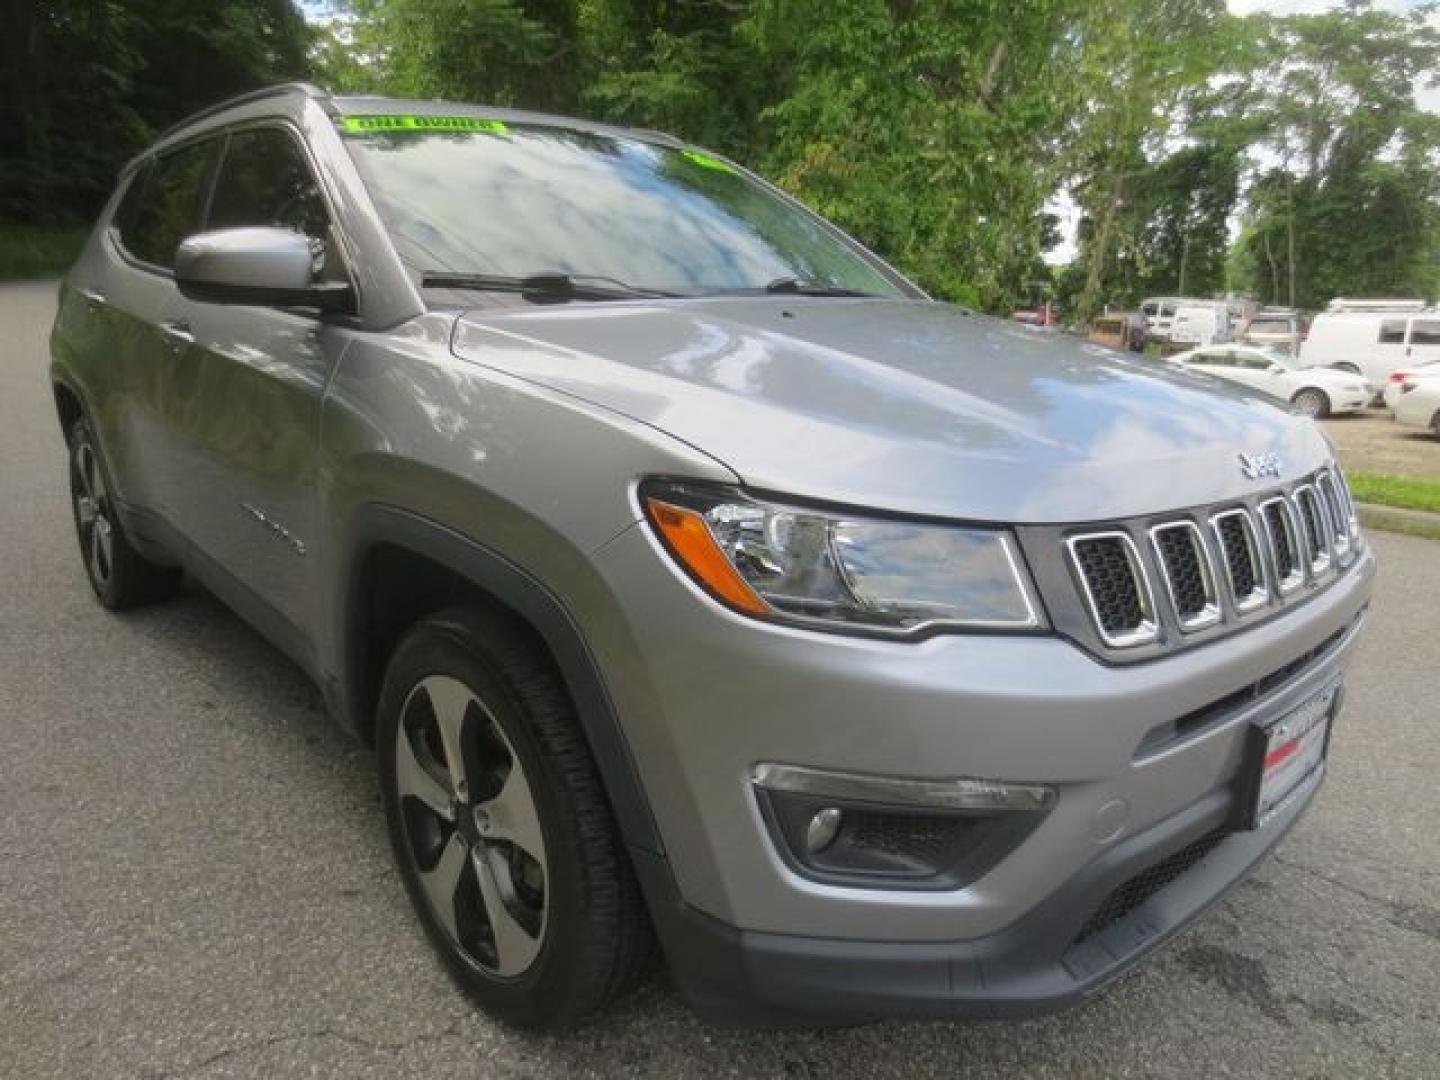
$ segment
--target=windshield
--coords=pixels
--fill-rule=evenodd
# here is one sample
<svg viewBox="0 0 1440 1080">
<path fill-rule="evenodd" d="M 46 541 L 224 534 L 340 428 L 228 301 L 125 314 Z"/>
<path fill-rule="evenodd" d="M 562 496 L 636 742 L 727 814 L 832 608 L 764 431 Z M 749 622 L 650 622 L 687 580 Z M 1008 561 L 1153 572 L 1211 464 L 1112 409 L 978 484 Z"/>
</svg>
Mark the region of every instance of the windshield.
<svg viewBox="0 0 1440 1080">
<path fill-rule="evenodd" d="M 603 278 L 641 289 L 692 294 L 765 288 L 781 278 L 890 297 L 917 295 L 823 222 L 710 154 L 636 139 L 544 126 L 465 118 L 351 117 L 341 121 L 346 144 L 404 261 L 419 272 L 500 275 L 521 278 L 544 273 Z M 416 124 L 444 120 L 454 126 L 435 130 Z"/>
</svg>

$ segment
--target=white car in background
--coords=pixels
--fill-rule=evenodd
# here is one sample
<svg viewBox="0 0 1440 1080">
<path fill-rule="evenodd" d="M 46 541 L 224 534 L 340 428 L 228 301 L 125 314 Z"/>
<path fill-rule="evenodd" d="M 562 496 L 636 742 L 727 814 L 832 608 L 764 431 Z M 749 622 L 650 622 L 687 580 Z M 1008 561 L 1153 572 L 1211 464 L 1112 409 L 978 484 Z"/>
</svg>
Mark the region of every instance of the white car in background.
<svg viewBox="0 0 1440 1080">
<path fill-rule="evenodd" d="M 1289 402 L 1297 412 L 1314 417 L 1363 411 L 1373 395 L 1373 388 L 1365 379 L 1352 373 L 1330 368 L 1301 368 L 1294 358 L 1273 349 L 1235 344 L 1219 344 L 1193 349 L 1170 357 L 1168 362 L 1241 384 Z"/>
<path fill-rule="evenodd" d="M 1440 362 L 1396 373 L 1385 389 L 1385 399 L 1387 407 L 1396 421 L 1404 425 L 1430 429 L 1440 438 Z"/>
</svg>

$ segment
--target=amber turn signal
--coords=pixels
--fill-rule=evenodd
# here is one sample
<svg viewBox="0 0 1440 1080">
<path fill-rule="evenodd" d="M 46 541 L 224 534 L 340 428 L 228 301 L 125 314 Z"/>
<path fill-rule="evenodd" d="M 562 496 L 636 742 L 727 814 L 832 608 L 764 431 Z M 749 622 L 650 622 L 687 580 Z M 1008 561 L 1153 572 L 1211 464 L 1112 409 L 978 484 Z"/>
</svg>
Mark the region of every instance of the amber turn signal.
<svg viewBox="0 0 1440 1080">
<path fill-rule="evenodd" d="M 752 614 L 767 614 L 771 609 L 748 585 L 716 542 L 703 517 L 695 511 L 651 498 L 647 500 L 647 510 L 652 521 L 677 559 L 708 589 L 731 606 Z"/>
</svg>

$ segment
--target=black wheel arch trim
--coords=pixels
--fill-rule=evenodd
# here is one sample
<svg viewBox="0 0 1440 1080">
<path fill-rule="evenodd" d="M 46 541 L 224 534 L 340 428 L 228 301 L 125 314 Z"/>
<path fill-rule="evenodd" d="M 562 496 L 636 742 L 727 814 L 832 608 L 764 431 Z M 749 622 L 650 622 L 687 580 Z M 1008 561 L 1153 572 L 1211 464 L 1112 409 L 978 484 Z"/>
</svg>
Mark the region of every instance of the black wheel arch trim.
<svg viewBox="0 0 1440 1080">
<path fill-rule="evenodd" d="M 525 620 L 550 649 L 570 694 L 626 845 L 663 855 L 663 845 L 630 748 L 600 668 L 578 624 L 562 601 L 545 585 L 509 559 L 442 524 L 394 506 L 365 502 L 352 511 L 336 579 L 331 615 L 337 679 L 329 690 L 342 723 L 357 735 L 367 730 L 370 718 L 365 715 L 362 567 L 365 556 L 378 545 L 391 545 L 430 560 L 465 579 Z"/>
</svg>

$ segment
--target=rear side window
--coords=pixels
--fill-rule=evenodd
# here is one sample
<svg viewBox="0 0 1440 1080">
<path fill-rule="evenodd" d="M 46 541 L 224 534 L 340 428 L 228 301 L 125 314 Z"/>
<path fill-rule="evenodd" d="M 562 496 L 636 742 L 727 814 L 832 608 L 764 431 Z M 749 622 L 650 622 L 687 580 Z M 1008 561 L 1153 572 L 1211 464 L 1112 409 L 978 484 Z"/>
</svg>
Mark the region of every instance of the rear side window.
<svg viewBox="0 0 1440 1080">
<path fill-rule="evenodd" d="M 134 256 L 148 263 L 165 268 L 172 267 L 176 249 L 181 240 L 199 230 L 204 198 L 215 159 L 217 144 L 213 139 L 163 155 L 132 183 L 131 191 L 137 193 L 132 207 L 128 192 L 120 213 L 119 224 L 123 246 Z"/>
<path fill-rule="evenodd" d="M 1405 319 L 1387 319 L 1381 321 L 1378 340 L 1379 343 L 1394 344 L 1403 344 L 1405 340 L 1405 335 L 1407 323 Z"/>
<path fill-rule="evenodd" d="M 145 189 L 154 170 L 154 162 L 147 162 L 137 170 L 131 179 L 117 208 L 111 224 L 127 247 L 131 246 L 131 233 Z"/>
<path fill-rule="evenodd" d="M 1249 329 L 1254 332 L 1277 333 L 1289 332 L 1290 326 L 1288 320 L 1272 319 L 1256 319 L 1251 322 Z"/>
<path fill-rule="evenodd" d="M 1411 324 L 1410 341 L 1411 345 L 1440 345 L 1440 320 L 1416 320 Z"/>
<path fill-rule="evenodd" d="M 327 238 L 328 218 L 323 200 L 308 163 L 293 138 L 284 130 L 269 127 L 243 130 L 232 135 L 217 183 L 209 218 L 209 229 L 249 226 L 276 226 L 291 229 L 322 241 Z"/>
</svg>

